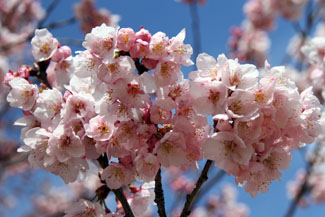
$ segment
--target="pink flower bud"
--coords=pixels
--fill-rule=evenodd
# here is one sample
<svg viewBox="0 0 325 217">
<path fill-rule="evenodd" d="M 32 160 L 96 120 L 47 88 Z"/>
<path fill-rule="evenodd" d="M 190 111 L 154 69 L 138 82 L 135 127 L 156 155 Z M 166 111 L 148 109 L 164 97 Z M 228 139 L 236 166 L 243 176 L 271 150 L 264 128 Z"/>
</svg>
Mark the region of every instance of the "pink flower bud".
<svg viewBox="0 0 325 217">
<path fill-rule="evenodd" d="M 131 28 L 123 28 L 119 30 L 117 38 L 117 48 L 118 48 L 124 51 L 129 51 L 134 43 L 136 39 L 136 35 L 133 29 Z"/>
<path fill-rule="evenodd" d="M 33 69 L 29 66 L 24 65 L 18 69 L 17 74 L 18 77 L 27 78 L 30 76 L 30 71 Z"/>
<path fill-rule="evenodd" d="M 142 27 L 141 26 L 140 31 L 139 30 L 136 34 L 136 39 L 140 39 L 149 43 L 151 39 L 151 33 L 147 30 Z"/>
<path fill-rule="evenodd" d="M 148 55 L 149 48 L 149 44 L 148 42 L 141 39 L 137 39 L 135 43 L 133 45 L 130 50 L 131 57 L 136 58 L 140 58 L 146 55 L 147 53 Z"/>
</svg>

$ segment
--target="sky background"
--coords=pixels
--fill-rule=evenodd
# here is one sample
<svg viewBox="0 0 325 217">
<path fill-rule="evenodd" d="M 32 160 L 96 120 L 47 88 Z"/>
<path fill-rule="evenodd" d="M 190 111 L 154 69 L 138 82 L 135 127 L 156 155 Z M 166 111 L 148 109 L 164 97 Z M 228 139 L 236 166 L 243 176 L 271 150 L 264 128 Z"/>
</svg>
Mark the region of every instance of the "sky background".
<svg viewBox="0 0 325 217">
<path fill-rule="evenodd" d="M 185 27 L 187 33 L 185 42 L 193 45 L 192 40 L 190 9 L 187 5 L 170 0 L 97 0 L 97 6 L 106 8 L 113 13 L 122 16 L 118 26 L 122 27 L 130 27 L 137 31 L 142 26 L 147 29 L 153 34 L 159 31 L 165 32 L 170 38 L 176 36 Z M 215 57 L 222 53 L 227 53 L 227 43 L 229 36 L 229 30 L 231 26 L 240 25 L 244 17 L 242 10 L 245 0 L 207 0 L 206 4 L 198 7 L 200 20 L 201 38 L 201 50 L 206 53 Z M 274 181 L 271 185 L 269 191 L 265 194 L 260 194 L 255 198 L 251 198 L 249 193 L 244 192 L 243 188 L 237 187 L 239 194 L 238 202 L 244 203 L 250 208 L 250 217 L 282 217 L 288 208 L 290 201 L 287 196 L 286 189 L 287 182 L 293 179 L 297 170 L 304 167 L 304 161 L 300 153 L 297 151 L 293 153 L 293 158 L 290 171 L 283 171 L 282 182 Z M 272 66 L 278 65 L 284 56 L 287 45 L 290 39 L 294 34 L 291 24 L 280 18 L 276 22 L 276 30 L 270 33 L 270 38 L 272 42 L 268 60 Z M 56 20 L 63 20 L 73 16 L 72 5 L 79 1 L 71 0 L 64 0 L 58 5 L 49 18 L 48 22 Z M 58 38 L 72 38 L 82 40 L 84 36 L 79 29 L 78 24 L 74 24 L 66 27 L 52 30 L 53 35 Z M 325 206 L 317 205 L 313 205 L 308 208 L 298 208 L 294 216 L 297 217 L 325 217 Z M 12 210 L 6 214 L 6 217 L 18 217 L 30 207 L 25 203 L 28 198 L 22 198 L 22 204 L 19 209 Z M 57 185 L 64 184 L 59 178 L 44 172 L 33 172 L 39 180 L 47 177 Z M 222 185 L 227 182 L 234 184 L 234 179 L 231 175 L 230 177 L 225 177 L 211 190 L 210 194 L 218 193 Z M 165 195 L 167 209 L 171 206 L 174 201 L 174 195 L 167 191 Z M 42 6 L 47 7 L 51 1 L 49 0 L 42 0 Z M 214 168 L 208 175 L 213 176 L 218 170 Z M 191 68 L 186 68 L 183 72 L 189 72 Z M 73 47 L 75 51 L 83 48 Z M 10 183 L 14 185 L 15 181 Z"/>
</svg>

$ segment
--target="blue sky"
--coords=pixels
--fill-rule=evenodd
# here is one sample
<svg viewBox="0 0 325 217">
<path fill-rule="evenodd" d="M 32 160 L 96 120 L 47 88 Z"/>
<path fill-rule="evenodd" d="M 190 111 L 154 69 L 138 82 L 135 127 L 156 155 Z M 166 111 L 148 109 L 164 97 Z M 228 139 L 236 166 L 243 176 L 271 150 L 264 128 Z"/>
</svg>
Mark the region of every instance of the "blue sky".
<svg viewBox="0 0 325 217">
<path fill-rule="evenodd" d="M 186 43 L 192 44 L 191 19 L 188 6 L 171 0 L 97 0 L 97 6 L 107 8 L 114 14 L 118 14 L 122 17 L 119 23 L 120 27 L 130 27 L 137 31 L 142 26 L 147 29 L 152 33 L 160 31 L 164 32 L 171 38 L 185 27 L 187 32 Z M 240 25 L 244 17 L 242 7 L 245 1 L 241 0 L 207 0 L 207 4 L 199 7 L 199 12 L 201 29 L 202 51 L 216 57 L 220 54 L 227 52 L 227 43 L 229 36 L 229 30 L 231 26 Z M 251 198 L 242 188 L 238 187 L 239 193 L 239 202 L 245 203 L 250 209 L 251 217 L 279 217 L 283 216 L 288 207 L 290 201 L 287 199 L 286 188 L 287 181 L 293 179 L 297 170 L 305 165 L 301 155 L 297 152 L 294 152 L 290 171 L 283 171 L 282 181 L 272 183 L 269 192 L 262 194 L 255 198 Z M 289 23 L 280 18 L 277 22 L 277 28 L 275 32 L 270 33 L 272 43 L 269 55 L 269 62 L 273 65 L 279 64 L 284 55 L 289 39 L 294 35 L 294 30 Z M 73 0 L 66 0 L 61 2 L 49 18 L 49 22 L 53 20 L 62 20 L 69 18 L 73 15 L 71 5 L 79 1 Z M 79 29 L 77 24 L 53 30 L 54 36 L 60 38 L 74 38 L 83 39 L 83 36 Z M 323 217 L 325 212 L 325 206 L 313 205 L 306 209 L 298 208 L 295 217 Z M 217 192 L 224 181 L 228 181 L 234 184 L 234 177 L 225 177 L 210 193 Z M 9 217 L 18 217 L 25 207 L 6 215 Z M 174 195 L 166 194 L 167 207 L 170 207 Z M 46 0 L 42 0 L 43 5 L 46 6 L 52 1 Z M 58 184 L 63 182 L 56 178 L 52 178 Z"/>
</svg>

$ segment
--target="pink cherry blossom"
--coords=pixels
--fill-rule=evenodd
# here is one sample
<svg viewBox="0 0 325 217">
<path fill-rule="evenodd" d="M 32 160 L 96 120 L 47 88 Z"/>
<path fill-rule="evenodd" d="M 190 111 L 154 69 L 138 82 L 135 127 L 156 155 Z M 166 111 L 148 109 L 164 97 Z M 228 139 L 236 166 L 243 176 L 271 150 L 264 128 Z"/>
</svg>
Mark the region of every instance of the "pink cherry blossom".
<svg viewBox="0 0 325 217">
<path fill-rule="evenodd" d="M 20 108 L 24 110 L 31 110 L 34 105 L 36 101 L 36 98 L 38 94 L 38 89 L 36 85 L 32 84 L 30 84 L 26 79 L 19 77 L 17 77 L 8 82 L 11 89 L 7 97 L 7 101 L 9 102 L 11 106 Z"/>
<path fill-rule="evenodd" d="M 96 27 L 92 29 L 91 33 L 86 34 L 85 41 L 83 42 L 83 46 L 89 51 L 101 58 L 112 58 L 114 54 L 114 48 L 116 45 L 117 30 L 115 28 L 105 25 L 107 24 L 103 24 L 100 26 Z"/>
<path fill-rule="evenodd" d="M 117 189 L 124 185 L 126 185 L 130 184 L 134 177 L 133 171 L 129 168 L 127 168 L 124 166 L 122 164 L 113 162 L 114 163 L 110 163 L 108 167 L 104 169 L 101 178 L 106 181 L 107 186 L 111 189 Z"/>
<path fill-rule="evenodd" d="M 184 135 L 182 133 L 174 132 L 168 132 L 156 145 L 154 152 L 157 153 L 157 156 L 161 165 L 165 167 L 176 166 L 180 166 L 186 162 L 186 155 L 185 153 L 186 147 Z"/>
<path fill-rule="evenodd" d="M 150 153 L 142 153 L 144 154 L 139 154 L 135 159 L 135 166 L 136 170 L 139 175 L 138 179 L 145 181 L 153 180 L 156 175 L 158 171 L 160 166 L 158 158 L 154 155 Z"/>
<path fill-rule="evenodd" d="M 38 29 L 36 30 L 35 31 L 35 35 L 32 40 L 31 42 L 32 46 L 32 52 L 34 57 L 36 61 L 43 61 L 48 59 L 52 57 L 56 51 L 59 43 L 47 29 Z"/>
<path fill-rule="evenodd" d="M 80 139 L 74 132 L 69 130 L 64 125 L 60 125 L 53 131 L 53 135 L 49 138 L 48 145 L 47 154 L 51 155 L 49 156 L 54 156 L 60 162 L 65 162 L 70 159 L 73 158 L 79 158 L 83 157 L 85 153 L 85 149 Z"/>
<path fill-rule="evenodd" d="M 239 168 L 243 165 L 243 166 L 248 165 L 251 158 L 254 150 L 253 150 L 252 146 L 245 144 L 242 139 L 235 134 L 230 132 L 220 132 L 218 133 L 214 133 L 211 137 L 207 139 L 203 147 L 203 156 L 208 159 L 215 160 L 216 167 L 220 168 L 226 171 L 228 174 L 233 173 L 235 174 L 239 172 Z"/>
<path fill-rule="evenodd" d="M 117 40 L 117 48 L 118 48 L 124 51 L 129 51 L 133 45 L 136 39 L 136 36 L 134 30 L 130 28 L 122 28 L 118 31 Z"/>
<path fill-rule="evenodd" d="M 114 132 L 114 125 L 115 119 L 114 119 L 107 117 L 99 116 L 95 116 L 95 117 L 89 120 L 89 124 L 85 125 L 86 129 L 86 133 L 90 138 L 94 138 L 95 140 L 102 141 L 109 140 L 112 135 Z"/>
<path fill-rule="evenodd" d="M 216 82 L 206 83 L 192 82 L 190 92 L 195 101 L 194 101 L 193 105 L 198 114 L 207 115 L 212 114 L 223 113 L 224 111 L 224 105 L 227 95 L 227 89 L 225 85 L 221 82 L 220 82 L 214 81 Z"/>
</svg>

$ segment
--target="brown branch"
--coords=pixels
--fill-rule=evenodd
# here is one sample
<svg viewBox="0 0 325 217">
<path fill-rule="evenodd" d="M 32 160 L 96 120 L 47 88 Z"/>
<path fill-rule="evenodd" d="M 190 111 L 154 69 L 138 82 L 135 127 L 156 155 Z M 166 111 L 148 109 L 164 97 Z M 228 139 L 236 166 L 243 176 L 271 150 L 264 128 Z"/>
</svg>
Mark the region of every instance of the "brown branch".
<svg viewBox="0 0 325 217">
<path fill-rule="evenodd" d="M 165 205 L 164 194 L 161 179 L 161 169 L 159 169 L 157 174 L 155 178 L 155 201 L 158 207 L 158 213 L 160 217 L 166 217 Z"/>
<path fill-rule="evenodd" d="M 285 215 L 283 216 L 287 217 L 291 217 L 293 216 L 300 201 L 303 197 L 304 195 L 310 191 L 310 186 L 308 186 L 308 184 L 309 178 L 312 172 L 314 164 L 316 163 L 318 155 L 319 155 L 321 147 L 321 143 L 318 143 L 314 151 L 314 154 L 313 158 L 308 161 L 306 168 L 306 174 L 303 183 L 300 188 L 297 194 L 294 199 L 295 200 L 292 200 L 290 205 Z"/>
<path fill-rule="evenodd" d="M 306 192 L 308 192 L 308 186 L 307 181 L 308 183 L 309 173 L 305 178 L 303 183 L 297 195 L 291 203 L 287 212 L 285 215 L 285 217 L 291 217 L 293 216 L 298 205 L 300 201 Z"/>
<path fill-rule="evenodd" d="M 195 201 L 194 201 L 193 205 L 197 203 L 207 192 L 209 192 L 214 185 L 215 187 L 215 184 L 219 182 L 224 176 L 226 174 L 224 170 L 219 170 L 217 174 L 214 177 L 210 178 L 206 185 L 203 187 L 202 188 L 200 192 L 198 194 Z"/>
<path fill-rule="evenodd" d="M 52 29 L 53 29 L 66 26 L 72 24 L 76 22 L 76 18 L 74 17 L 70 17 L 72 18 L 69 18 L 65 20 L 58 21 L 50 23 L 43 28 Z"/>
<path fill-rule="evenodd" d="M 120 189 L 112 190 L 113 191 L 115 195 L 121 203 L 124 210 L 126 214 L 125 217 L 134 217 L 134 215 L 130 206 L 125 196 L 122 188 L 118 188 Z"/>
<path fill-rule="evenodd" d="M 49 59 L 41 62 L 35 62 L 33 66 L 33 68 L 30 73 L 30 76 L 34 76 L 41 80 L 48 88 L 52 88 L 50 84 L 47 79 L 47 75 L 46 71 L 49 65 L 51 60 Z"/>
<path fill-rule="evenodd" d="M 191 207 L 200 189 L 203 184 L 208 178 L 207 174 L 213 162 L 212 160 L 207 160 L 199 178 L 196 183 L 195 187 L 191 193 L 187 195 L 185 204 L 181 214 L 180 217 L 187 217 L 191 212 Z"/>
<path fill-rule="evenodd" d="M 53 0 L 51 4 L 50 4 L 46 10 L 45 16 L 40 20 L 37 26 L 37 30 L 38 29 L 42 28 L 43 25 L 52 12 L 58 4 L 59 4 L 60 0 Z"/>
</svg>

